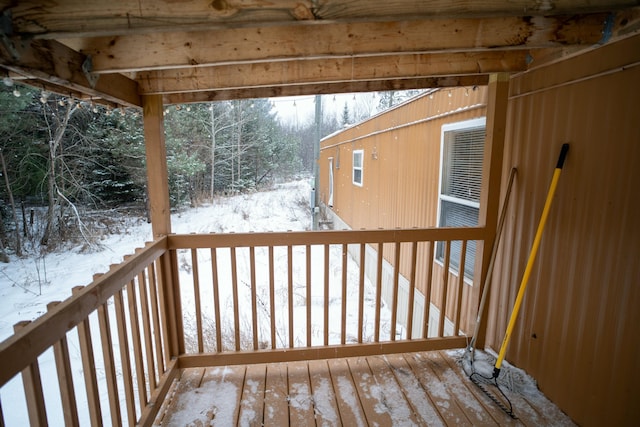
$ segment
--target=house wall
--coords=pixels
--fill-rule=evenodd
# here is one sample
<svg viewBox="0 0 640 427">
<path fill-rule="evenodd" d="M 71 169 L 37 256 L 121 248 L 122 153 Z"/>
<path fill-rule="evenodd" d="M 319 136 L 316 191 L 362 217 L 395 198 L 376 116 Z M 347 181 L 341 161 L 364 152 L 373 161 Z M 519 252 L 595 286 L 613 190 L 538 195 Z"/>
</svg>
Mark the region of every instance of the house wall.
<svg viewBox="0 0 640 427">
<path fill-rule="evenodd" d="M 440 169 L 441 125 L 482 117 L 486 114 L 486 87 L 441 90 L 408 102 L 321 141 L 320 164 L 320 201 L 326 206 L 329 200 L 329 158 L 333 158 L 334 187 L 333 206 L 328 215 L 335 215 L 334 224 L 357 229 L 432 227 L 437 225 L 438 191 Z M 416 275 L 416 287 L 419 292 L 414 309 L 414 325 L 424 325 L 424 296 L 427 282 L 428 266 L 427 262 L 419 262 Z M 400 271 L 404 278 L 400 278 L 398 319 L 401 325 L 406 317 L 406 304 L 409 286 L 406 279 L 410 273 L 410 257 L 404 256 Z M 384 245 L 383 293 L 389 302 L 392 294 L 393 261 L 395 253 L 394 245 Z M 461 328 L 468 331 L 475 313 L 471 313 L 469 305 L 471 286 L 463 286 Z M 364 150 L 362 187 L 352 184 L 353 150 Z M 446 316 L 452 319 L 455 313 L 455 296 L 458 286 L 458 274 L 449 274 Z M 441 301 L 442 266 L 435 262 L 431 298 L 431 302 Z M 429 258 L 426 245 L 419 245 L 417 260 Z M 431 317 L 438 315 L 437 307 L 431 305 Z M 414 335 L 422 334 L 421 326 L 415 326 Z M 369 277 L 375 280 L 375 268 Z"/>
<path fill-rule="evenodd" d="M 498 351 L 529 254 L 561 144 L 567 142 L 571 145 L 506 359 L 535 377 L 541 390 L 580 425 L 635 425 L 640 417 L 640 362 L 640 197 L 637 189 L 640 181 L 640 35 L 516 75 L 511 78 L 502 181 L 503 198 L 510 169 L 516 165 L 518 171 L 497 258 L 488 321 L 487 345 Z M 340 168 L 335 170 L 334 211 L 352 228 L 430 227 L 436 225 L 441 124 L 485 115 L 484 107 L 456 113 L 455 118 L 435 118 L 424 124 L 400 127 L 405 123 L 451 111 L 465 93 L 461 90 L 435 92 L 433 99 L 424 97 L 323 141 L 321 155 L 321 199 L 326 203 L 328 157 L 334 157 Z M 351 183 L 351 154 L 354 149 L 365 149 L 364 186 L 358 187 Z M 482 90 L 468 92 L 472 99 L 466 105 L 483 104 L 487 94 Z"/>
<path fill-rule="evenodd" d="M 634 37 L 512 78 L 511 84 L 503 169 L 503 192 L 510 167 L 517 166 L 518 171 L 496 265 L 488 328 L 488 344 L 499 349 L 535 233 L 561 144 L 567 142 L 571 144 L 507 356 L 507 360 L 524 369 L 536 379 L 541 390 L 580 425 L 637 425 L 640 414 L 640 263 L 640 91 L 640 37 Z"/>
<path fill-rule="evenodd" d="M 486 88 L 477 87 L 438 91 L 402 105 L 325 139 L 321 143 L 320 164 L 320 200 L 326 204 L 328 200 L 328 157 L 334 157 L 334 199 L 333 210 L 347 223 L 358 228 L 428 227 L 436 224 L 440 159 L 441 129 L 442 124 L 485 116 Z M 364 148 L 364 174 L 362 187 L 352 184 L 352 152 Z"/>
</svg>

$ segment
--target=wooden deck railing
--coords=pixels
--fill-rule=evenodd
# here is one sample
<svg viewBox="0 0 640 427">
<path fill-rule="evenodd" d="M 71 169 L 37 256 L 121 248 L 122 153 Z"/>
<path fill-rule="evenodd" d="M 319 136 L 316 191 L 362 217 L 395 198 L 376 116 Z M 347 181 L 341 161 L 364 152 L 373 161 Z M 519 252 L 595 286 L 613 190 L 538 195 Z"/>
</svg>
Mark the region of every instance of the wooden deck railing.
<svg viewBox="0 0 640 427">
<path fill-rule="evenodd" d="M 0 391 L 22 389 L 26 397 L 29 423 L 43 426 L 57 414 L 69 425 L 79 425 L 78 419 L 89 419 L 92 425 L 151 425 L 179 368 L 327 358 L 464 347 L 463 303 L 475 289 L 450 272 L 451 241 L 462 247 L 458 270 L 464 271 L 466 243 L 483 239 L 483 228 L 427 229 L 187 235 L 170 235 L 147 245 L 86 287 L 74 289 L 73 296 L 64 302 L 50 304 L 48 313 L 35 321 L 17 324 L 15 335 L 0 344 Z M 53 376 L 60 402 L 50 402 L 51 391 L 43 393 L 43 383 L 49 387 Z M 433 262 L 438 242 L 444 242 L 443 261 Z M 0 422 L 17 408 L 0 405 Z M 80 357 L 70 357 L 70 342 L 79 349 Z M 18 383 L 17 373 L 22 373 L 22 387 Z"/>
</svg>

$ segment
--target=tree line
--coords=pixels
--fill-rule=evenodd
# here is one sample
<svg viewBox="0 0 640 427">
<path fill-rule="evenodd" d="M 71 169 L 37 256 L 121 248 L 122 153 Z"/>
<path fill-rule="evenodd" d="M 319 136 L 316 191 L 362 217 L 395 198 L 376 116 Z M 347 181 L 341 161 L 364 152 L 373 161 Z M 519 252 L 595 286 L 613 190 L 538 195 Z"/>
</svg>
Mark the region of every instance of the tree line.
<svg viewBox="0 0 640 427">
<path fill-rule="evenodd" d="M 92 240 L 92 211 L 111 210 L 125 206 L 145 211 L 146 201 L 146 171 L 142 116 L 137 109 L 111 108 L 5 82 L 0 88 L 0 257 L 6 259 L 6 250 L 21 256 L 24 252 L 52 250 L 64 242 L 83 240 L 90 245 Z M 295 126 L 278 120 L 269 99 L 251 99 L 167 106 L 164 112 L 170 199 L 173 208 L 213 201 L 216 195 L 255 190 L 279 180 L 313 171 L 313 153 L 316 131 L 313 121 Z M 404 99 L 412 93 L 395 93 L 380 94 L 379 104 L 350 112 L 346 104 L 341 114 L 323 114 L 321 125 L 323 136 L 340 128 Z"/>
</svg>

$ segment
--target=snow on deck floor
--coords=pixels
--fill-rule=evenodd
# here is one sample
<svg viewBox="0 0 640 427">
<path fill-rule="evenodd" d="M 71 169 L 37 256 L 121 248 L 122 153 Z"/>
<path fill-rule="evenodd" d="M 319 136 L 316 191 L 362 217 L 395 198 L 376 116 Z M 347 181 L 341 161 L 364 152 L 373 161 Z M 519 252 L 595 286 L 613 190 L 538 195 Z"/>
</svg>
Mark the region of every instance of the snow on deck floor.
<svg viewBox="0 0 640 427">
<path fill-rule="evenodd" d="M 504 390 L 513 404 L 517 420 L 512 419 L 487 398 L 468 378 L 457 361 L 455 352 L 434 351 L 428 352 L 299 362 L 260 364 L 256 365 L 185 369 L 170 391 L 156 421 L 156 425 L 169 426 L 287 425 L 406 426 L 422 425 L 437 426 L 516 425 L 537 426 L 541 425 L 573 426 L 572 421 L 538 391 L 529 389 L 519 392 Z"/>
</svg>

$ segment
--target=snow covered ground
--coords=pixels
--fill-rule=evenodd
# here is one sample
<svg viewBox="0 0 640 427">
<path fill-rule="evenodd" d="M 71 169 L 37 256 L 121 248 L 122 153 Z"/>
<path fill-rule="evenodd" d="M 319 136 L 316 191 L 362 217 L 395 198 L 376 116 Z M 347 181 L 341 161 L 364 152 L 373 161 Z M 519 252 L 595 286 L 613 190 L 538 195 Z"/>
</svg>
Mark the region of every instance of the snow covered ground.
<svg viewBox="0 0 640 427">
<path fill-rule="evenodd" d="M 13 334 L 13 324 L 23 320 L 33 320 L 45 313 L 47 304 L 52 301 L 61 301 L 69 297 L 73 287 L 90 284 L 94 274 L 106 272 L 110 265 L 122 262 L 124 255 L 132 254 L 136 248 L 144 246 L 145 242 L 151 240 L 151 226 L 144 221 L 132 221 L 122 234 L 109 236 L 101 242 L 101 249 L 90 253 L 81 246 L 63 253 L 54 253 L 38 258 L 12 258 L 10 263 L 0 265 L 0 341 Z M 172 225 L 174 233 L 191 233 L 308 230 L 311 225 L 309 206 L 310 188 L 308 179 L 279 185 L 275 190 L 218 199 L 213 204 L 186 210 L 172 215 Z"/>
<path fill-rule="evenodd" d="M 151 226 L 143 221 L 132 221 L 122 234 L 105 237 L 99 250 L 88 252 L 81 247 L 62 253 L 49 254 L 42 258 L 12 259 L 10 264 L 0 264 L 0 339 L 5 339 L 13 333 L 13 325 L 22 320 L 33 320 L 45 313 L 47 304 L 52 301 L 61 301 L 69 297 L 73 287 L 90 284 L 95 273 L 106 272 L 111 264 L 121 263 L 123 255 L 131 254 L 151 238 Z M 273 190 L 218 199 L 212 204 L 172 214 L 172 227 L 174 233 L 211 233 L 279 231 L 298 231 L 311 229 L 311 218 L 309 206 L 310 179 L 277 185 Z M 364 325 L 365 340 L 372 335 L 375 312 L 373 286 L 367 281 L 364 295 L 359 295 L 357 265 L 349 257 L 347 269 L 347 342 L 353 341 L 357 328 L 357 302 L 361 297 L 365 300 Z M 292 251 L 294 292 L 294 342 L 296 346 L 306 344 L 306 302 L 302 296 L 306 280 L 304 247 L 294 247 Z M 312 250 L 312 345 L 321 345 L 323 340 L 324 272 L 322 268 L 315 271 L 313 265 L 324 265 L 324 252 L 321 246 Z M 178 258 L 185 328 L 193 330 L 187 338 L 187 351 L 195 346 L 193 275 L 189 251 L 179 251 Z M 42 375 L 49 425 L 64 425 L 52 352 L 49 350 L 39 357 L 41 371 L 51 373 Z M 0 397 L 7 427 L 29 425 L 20 379 L 18 375 L 0 390 Z M 77 334 L 73 331 L 67 335 L 81 425 L 89 425 L 89 420 Z M 340 245 L 330 247 L 330 319 L 341 319 L 342 253 Z M 287 280 L 286 248 L 275 248 L 277 261 L 275 275 L 283 289 L 276 289 L 277 307 L 285 307 L 288 303 Z M 250 306 L 250 293 L 248 285 L 249 266 L 238 249 L 238 276 L 240 308 Z M 259 298 L 267 299 L 266 269 L 266 248 L 256 248 L 257 292 Z M 220 289 L 220 299 L 223 312 L 223 330 L 231 337 L 233 330 L 233 307 L 231 289 Z M 108 418 L 108 398 L 100 351 L 96 351 L 96 339 L 94 345 L 103 415 Z M 276 315 L 278 347 L 288 345 L 288 311 L 284 308 Z M 198 250 L 201 283 L 211 283 L 210 250 Z M 270 336 L 268 310 L 259 310 L 259 338 L 262 345 L 269 345 Z M 218 261 L 220 268 L 219 276 L 229 283 L 229 256 L 221 249 Z M 211 287 L 201 286 L 203 313 L 213 313 Z M 381 340 L 389 338 L 389 311 L 383 307 L 381 315 Z M 341 324 L 330 322 L 329 343 L 339 343 Z M 241 329 L 250 330 L 250 317 L 241 317 Z M 205 336 L 205 351 L 212 351 L 212 341 L 207 342 Z M 251 344 L 251 335 L 243 335 L 242 342 Z M 91 318 L 92 330 L 97 322 Z M 205 325 L 211 318 L 204 317 Z M 125 394 L 120 390 L 121 400 Z M 250 316 L 250 310 L 243 316 Z"/>
<path fill-rule="evenodd" d="M 98 250 L 88 251 L 81 246 L 63 253 L 54 253 L 38 258 L 12 258 L 10 263 L 0 265 L 0 339 L 4 340 L 13 334 L 13 325 L 22 320 L 34 320 L 45 313 L 47 304 L 53 301 L 61 301 L 71 296 L 73 287 L 90 284 L 94 274 L 106 272 L 110 265 L 122 262 L 124 255 L 131 254 L 151 238 L 151 226 L 144 221 L 131 219 L 122 233 L 105 237 Z M 312 226 L 309 205 L 310 190 L 309 179 L 276 185 L 273 190 L 217 199 L 212 204 L 179 212 L 172 215 L 172 225 L 174 233 L 191 233 L 308 230 Z M 0 390 L 0 394 L 6 425 L 22 426 L 28 424 L 19 376 Z M 75 362 L 74 373 L 81 425 L 88 424 L 88 415 L 83 395 L 82 371 L 76 333 L 69 333 L 68 337 L 71 357 Z M 56 375 L 43 375 L 43 387 L 45 392 L 50 425 L 62 424 Z M 39 359 L 41 370 L 45 372 L 54 366 L 52 351 L 48 350 Z M 101 366 L 101 352 L 95 351 L 96 363 Z M 103 412 L 109 407 L 106 399 L 102 404 Z M 187 284 L 191 280 L 187 273 L 182 279 Z M 187 292 L 183 292 L 185 299 L 194 298 Z M 104 379 L 104 372 L 98 375 Z M 100 394 L 106 398 L 106 391 Z"/>
<path fill-rule="evenodd" d="M 12 258 L 11 263 L 0 265 L 0 339 L 5 339 L 13 333 L 13 324 L 23 320 L 34 320 L 46 312 L 46 305 L 53 301 L 61 301 L 69 297 L 73 287 L 90 284 L 94 274 L 108 271 L 109 265 L 121 262 L 124 255 L 131 254 L 151 238 L 151 226 L 145 222 L 130 220 L 123 233 L 106 237 L 101 243 L 100 249 L 89 252 L 81 246 L 63 253 L 54 253 L 38 258 Z M 273 190 L 217 199 L 213 204 L 182 211 L 172 215 L 172 230 L 176 233 L 212 233 L 310 230 L 312 220 L 309 207 L 310 181 L 306 179 L 277 185 Z M 193 272 L 189 251 L 179 251 L 180 279 L 188 350 L 195 347 L 195 329 L 193 281 Z M 0 390 L 3 408 L 13 408 L 5 412 L 7 425 L 23 425 L 27 423 L 25 405 L 18 376 Z M 323 344 L 324 270 L 313 270 L 312 293 L 312 345 Z M 329 255 L 332 268 L 330 272 L 330 319 L 341 319 L 341 274 L 342 252 L 340 246 L 331 247 Z M 348 259 L 349 288 L 346 301 L 348 314 L 347 341 L 353 341 L 357 330 L 358 273 L 355 261 Z M 82 379 L 82 371 L 77 334 L 71 332 L 68 336 L 71 358 L 76 362 L 74 372 L 80 419 L 88 422 Z M 275 278 L 282 288 L 276 288 L 277 307 L 286 307 L 288 303 L 286 248 L 275 248 Z M 62 420 L 55 375 L 42 375 L 49 420 Z M 233 309 L 231 288 L 220 287 L 220 296 L 227 347 L 233 344 Z M 238 249 L 239 307 L 250 307 L 250 293 L 248 285 L 249 264 Z M 258 298 L 268 302 L 266 248 L 256 248 L 256 255 L 257 283 Z M 306 274 L 303 247 L 294 247 L 292 257 L 294 264 L 294 293 L 302 295 Z M 306 341 L 306 301 L 294 303 L 295 345 L 303 345 Z M 373 287 L 368 282 L 365 292 L 365 338 L 373 333 L 374 306 Z M 276 310 L 277 346 L 287 346 L 289 339 L 287 310 Z M 210 250 L 198 250 L 201 283 L 211 283 Z M 270 346 L 269 312 L 264 306 L 259 312 L 261 346 Z M 219 281 L 229 283 L 229 250 L 219 250 Z M 202 286 L 203 313 L 213 313 L 211 287 Z M 241 314 L 242 341 L 249 344 L 252 337 L 248 334 L 251 312 Z M 53 355 L 50 349 L 38 359 L 43 372 L 54 367 Z M 312 249 L 312 265 L 324 265 L 324 252 L 320 246 Z M 340 343 L 340 324 L 332 321 L 329 334 L 331 343 Z M 381 334 L 388 336 L 389 311 L 383 309 Z M 101 351 L 94 351 L 97 367 L 102 366 Z M 103 413 L 108 406 L 106 389 L 102 405 Z M 205 325 L 212 320 L 210 315 L 204 319 Z M 104 373 L 99 372 L 98 377 L 104 381 Z"/>
</svg>

